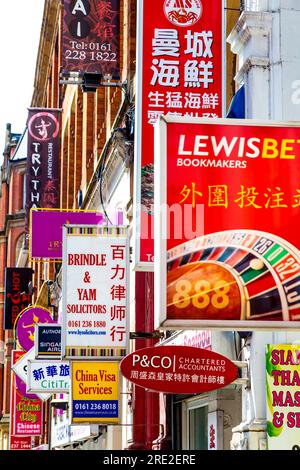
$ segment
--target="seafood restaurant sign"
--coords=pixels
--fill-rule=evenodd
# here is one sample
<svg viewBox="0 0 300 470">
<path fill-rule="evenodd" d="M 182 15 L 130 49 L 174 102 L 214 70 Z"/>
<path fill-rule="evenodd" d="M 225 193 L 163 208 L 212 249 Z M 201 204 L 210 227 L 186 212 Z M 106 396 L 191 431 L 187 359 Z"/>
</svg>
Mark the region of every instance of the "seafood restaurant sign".
<svg viewBox="0 0 300 470">
<path fill-rule="evenodd" d="M 154 249 L 153 229 L 154 221 L 154 176 L 155 172 L 154 159 L 154 125 L 160 115 L 216 118 L 224 116 L 223 81 L 224 53 L 223 14 L 225 10 L 223 0 L 138 0 L 137 73 L 136 122 L 136 133 L 135 188 L 134 194 L 135 200 L 135 265 L 138 270 L 153 271 Z"/>
<path fill-rule="evenodd" d="M 193 347 L 179 346 L 159 346 L 141 349 L 125 357 L 121 362 L 120 367 L 122 375 L 130 381 L 144 388 L 154 391 L 166 393 L 181 394 L 203 393 L 223 387 L 233 382 L 238 377 L 238 371 L 236 366 L 227 358 L 217 353 L 210 351 Z"/>
</svg>

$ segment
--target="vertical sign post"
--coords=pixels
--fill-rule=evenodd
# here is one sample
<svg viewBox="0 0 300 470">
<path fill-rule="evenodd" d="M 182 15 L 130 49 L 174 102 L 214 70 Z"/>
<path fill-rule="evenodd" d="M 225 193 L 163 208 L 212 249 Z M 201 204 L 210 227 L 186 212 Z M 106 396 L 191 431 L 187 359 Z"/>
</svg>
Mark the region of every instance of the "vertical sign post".
<svg viewBox="0 0 300 470">
<path fill-rule="evenodd" d="M 14 267 L 12 268 L 6 268 L 5 275 L 5 306 L 4 329 L 13 329 L 14 324 L 17 317 L 23 309 L 24 310 L 31 302 L 31 295 L 29 292 L 29 284 L 32 280 L 32 268 L 20 268 Z"/>
<path fill-rule="evenodd" d="M 64 0 L 64 11 L 62 57 L 62 73 L 66 76 L 73 72 L 80 73 L 93 73 L 105 78 L 119 79 L 120 75 L 120 0 L 84 0 L 80 1 L 68 0 Z"/>
<path fill-rule="evenodd" d="M 59 207 L 59 154 L 60 114 L 61 110 L 57 109 L 30 108 L 28 119 L 28 151 L 26 177 L 26 231 L 29 232 L 29 216 L 31 208 L 55 208 Z"/>
</svg>

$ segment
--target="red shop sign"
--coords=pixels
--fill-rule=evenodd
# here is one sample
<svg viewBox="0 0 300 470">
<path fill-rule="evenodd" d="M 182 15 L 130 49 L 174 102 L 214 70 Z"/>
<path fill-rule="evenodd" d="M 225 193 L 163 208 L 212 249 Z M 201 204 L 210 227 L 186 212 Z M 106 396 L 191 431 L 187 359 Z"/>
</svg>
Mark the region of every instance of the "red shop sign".
<svg viewBox="0 0 300 470">
<path fill-rule="evenodd" d="M 138 350 L 125 357 L 120 364 L 121 372 L 125 378 L 139 386 L 154 391 L 166 393 L 181 394 L 203 393 L 223 387 L 233 382 L 238 377 L 238 371 L 236 366 L 227 358 L 217 353 L 202 349 L 192 347 L 180 346 L 157 346 Z"/>
</svg>

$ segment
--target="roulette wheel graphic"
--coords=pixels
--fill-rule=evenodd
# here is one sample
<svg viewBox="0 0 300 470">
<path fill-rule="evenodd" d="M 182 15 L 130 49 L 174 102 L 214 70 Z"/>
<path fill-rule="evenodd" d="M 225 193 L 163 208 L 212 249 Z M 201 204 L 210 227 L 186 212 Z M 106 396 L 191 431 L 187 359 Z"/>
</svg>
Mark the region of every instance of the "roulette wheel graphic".
<svg viewBox="0 0 300 470">
<path fill-rule="evenodd" d="M 300 320 L 300 254 L 299 250 L 286 241 L 279 237 L 268 233 L 249 230 L 235 230 L 209 234 L 187 242 L 168 251 L 167 262 L 167 320 L 215 320 L 296 321 Z"/>
</svg>

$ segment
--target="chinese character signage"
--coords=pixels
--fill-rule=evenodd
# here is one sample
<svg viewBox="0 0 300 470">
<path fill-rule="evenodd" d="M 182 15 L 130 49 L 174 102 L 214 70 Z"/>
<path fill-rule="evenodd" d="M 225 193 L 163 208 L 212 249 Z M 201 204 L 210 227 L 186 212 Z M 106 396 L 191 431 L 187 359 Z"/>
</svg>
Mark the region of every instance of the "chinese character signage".
<svg viewBox="0 0 300 470">
<path fill-rule="evenodd" d="M 71 72 L 86 73 L 84 72 L 100 74 L 103 77 L 109 76 L 116 79 L 120 78 L 120 4 L 119 0 L 64 0 L 63 42 L 62 61 L 62 66 L 63 74 L 67 75 Z"/>
<path fill-rule="evenodd" d="M 28 149 L 26 179 L 26 225 L 28 231 L 30 208 L 54 208 L 59 207 L 59 153 L 60 121 L 60 110 L 54 109 L 34 108 L 30 108 L 27 125 L 28 127 Z"/>
<path fill-rule="evenodd" d="M 60 392 L 67 393 L 70 389 L 70 369 L 69 362 L 63 361 L 50 361 L 32 360 L 28 361 L 27 384 L 27 391 L 35 393 L 37 392 L 46 393 L 56 393 Z"/>
<path fill-rule="evenodd" d="M 40 359 L 43 358 L 56 358 L 61 357 L 61 325 L 35 324 L 35 357 Z"/>
<path fill-rule="evenodd" d="M 137 115 L 136 148 L 137 160 L 135 170 L 135 212 L 136 216 L 135 235 L 136 242 L 135 253 L 135 264 L 138 269 L 153 270 L 154 243 L 153 236 L 154 214 L 153 209 L 154 199 L 154 125 L 160 115 L 204 117 L 214 118 L 222 117 L 223 99 L 223 85 L 222 72 L 224 64 L 223 37 L 223 0 L 156 0 L 155 2 L 138 0 L 138 44 L 137 67 Z"/>
<path fill-rule="evenodd" d="M 135 384 L 153 391 L 176 394 L 190 394 L 203 393 L 221 388 L 231 383 L 237 378 L 238 372 L 237 368 L 229 359 L 214 352 L 197 348 L 185 346 L 158 346 L 140 349 L 125 357 L 120 364 L 120 369 L 123 376 Z"/>
<path fill-rule="evenodd" d="M 15 374 L 13 372 L 12 377 L 11 391 L 10 426 L 10 434 L 13 436 L 40 436 L 43 432 L 43 412 L 42 401 L 38 399 L 33 399 L 23 396 L 21 392 L 17 387 Z M 12 364 L 13 366 L 24 353 L 21 351 L 12 350 Z"/>
<path fill-rule="evenodd" d="M 29 284 L 32 280 L 32 269 L 28 268 L 18 268 L 14 267 L 12 268 L 6 268 L 5 281 L 5 306 L 4 329 L 13 329 L 14 322 L 21 311 L 27 307 L 31 302 L 31 294 L 29 294 Z"/>
<path fill-rule="evenodd" d="M 117 423 L 119 422 L 119 362 L 72 362 L 71 383 L 72 390 L 71 409 L 72 423 Z"/>
<path fill-rule="evenodd" d="M 258 124 L 253 121 L 219 120 L 210 121 L 194 119 L 184 120 L 166 117 L 161 119 L 157 126 L 157 220 L 156 308 L 156 325 L 183 327 L 187 329 L 208 327 L 249 328 L 267 327 L 271 328 L 298 327 L 300 318 L 300 240 L 297 228 L 300 217 L 300 126 L 296 124 L 274 123 Z"/>
<path fill-rule="evenodd" d="M 268 450 L 293 450 L 299 448 L 300 434 L 300 419 L 299 406 L 300 394 L 299 390 L 300 382 L 300 345 L 292 344 L 284 344 L 270 345 L 266 345 L 266 378 L 267 412 L 267 428 Z"/>
<path fill-rule="evenodd" d="M 105 219 L 102 213 L 87 211 L 49 210 L 30 210 L 30 257 L 33 259 L 53 259 L 62 260 L 62 226 L 65 224 L 71 224 L 96 225 L 105 223 Z M 41 237 L 41 233 L 43 233 L 43 237 Z"/>
<path fill-rule="evenodd" d="M 53 324 L 54 322 L 49 311 L 42 307 L 36 306 L 34 307 L 29 307 L 23 310 L 20 314 L 16 320 L 15 325 L 15 332 L 16 338 L 20 346 L 24 351 L 28 351 L 34 347 L 35 337 L 35 325 L 39 323 L 41 324 L 46 323 Z"/>
<path fill-rule="evenodd" d="M 62 356 L 68 358 L 120 357 L 125 356 L 129 333 L 127 325 L 128 317 L 128 302 L 129 248 L 127 231 L 126 227 L 74 226 L 65 226 L 63 238 L 63 311 L 62 334 Z"/>
</svg>

